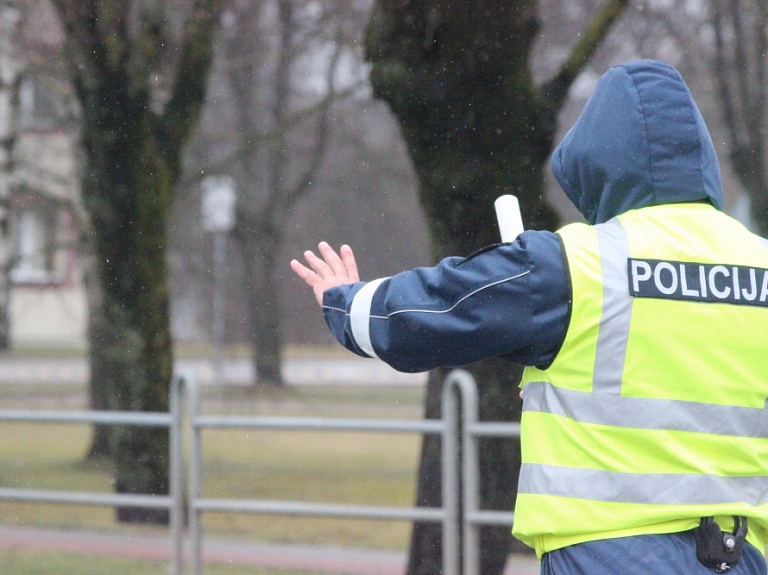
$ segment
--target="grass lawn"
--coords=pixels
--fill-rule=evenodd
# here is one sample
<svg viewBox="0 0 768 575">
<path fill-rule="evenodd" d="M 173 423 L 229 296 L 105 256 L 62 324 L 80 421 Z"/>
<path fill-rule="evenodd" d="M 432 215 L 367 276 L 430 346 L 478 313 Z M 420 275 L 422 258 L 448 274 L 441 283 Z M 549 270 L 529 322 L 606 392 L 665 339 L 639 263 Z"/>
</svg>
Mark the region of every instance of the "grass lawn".
<svg viewBox="0 0 768 575">
<path fill-rule="evenodd" d="M 203 435 L 204 464 L 203 495 L 209 497 L 275 499 L 371 505 L 413 506 L 421 437 L 414 434 L 240 430 L 204 430 Z M 92 433 L 88 425 L 0 423 L 0 486 L 112 492 L 112 469 L 108 462 L 83 461 Z M 322 417 L 410 419 L 422 417 L 423 387 L 374 387 L 304 386 L 277 391 L 254 391 L 241 388 L 204 389 L 203 413 Z M 252 540 L 327 544 L 401 550 L 406 550 L 411 527 L 409 522 L 349 520 L 209 513 L 202 515 L 205 534 Z M 98 507 L 6 502 L 0 503 L 0 524 L 35 525 L 121 531 L 127 528 L 115 522 L 112 509 Z M 6 550 L 0 551 L 0 573 L 104 573 L 119 572 L 123 575 L 165 573 L 166 565 L 100 558 L 88 561 L 87 570 L 64 569 L 67 560 L 78 561 L 75 555 Z M 87 403 L 84 386 L 63 386 L 0 385 L 0 408 L 49 409 L 83 409 Z M 212 566 L 210 573 L 260 573 L 253 568 L 241 569 Z"/>
</svg>

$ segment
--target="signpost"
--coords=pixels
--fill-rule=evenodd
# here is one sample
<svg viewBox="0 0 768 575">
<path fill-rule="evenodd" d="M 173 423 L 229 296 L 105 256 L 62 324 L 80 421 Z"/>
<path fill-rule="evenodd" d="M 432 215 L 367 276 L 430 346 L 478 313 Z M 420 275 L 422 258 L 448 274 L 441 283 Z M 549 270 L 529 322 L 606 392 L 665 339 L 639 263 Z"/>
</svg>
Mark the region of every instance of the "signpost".
<svg viewBox="0 0 768 575">
<path fill-rule="evenodd" d="M 205 230 L 213 233 L 213 256 L 214 272 L 212 334 L 213 344 L 213 362 L 214 383 L 220 385 L 224 383 L 224 364 L 223 357 L 225 322 L 226 254 L 227 234 L 234 227 L 235 219 L 235 189 L 234 180 L 229 176 L 207 176 L 202 179 L 202 225 Z"/>
</svg>

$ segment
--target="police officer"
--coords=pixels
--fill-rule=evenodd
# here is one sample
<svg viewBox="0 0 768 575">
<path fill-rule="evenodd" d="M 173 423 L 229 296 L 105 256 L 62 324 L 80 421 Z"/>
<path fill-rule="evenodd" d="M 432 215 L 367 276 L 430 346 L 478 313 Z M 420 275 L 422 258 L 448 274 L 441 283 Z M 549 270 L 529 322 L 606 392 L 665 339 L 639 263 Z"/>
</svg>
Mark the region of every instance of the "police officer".
<svg viewBox="0 0 768 575">
<path fill-rule="evenodd" d="M 719 165 L 708 131 L 683 79 L 670 64 L 644 59 L 617 66 L 604 73 L 575 125 L 555 150 L 551 163 L 555 178 L 589 223 L 570 224 L 557 232 L 525 231 L 513 242 L 493 246 L 467 258 L 451 257 L 430 268 L 420 268 L 370 282 L 360 282 L 352 249 L 342 245 L 339 255 L 326 243 L 319 244 L 320 258 L 310 251 L 304 254 L 309 267 L 292 260 L 292 269 L 312 287 L 331 331 L 344 346 L 361 356 L 378 357 L 401 372 L 458 366 L 497 356 L 528 366 L 523 374 L 522 462 L 513 533 L 542 557 L 542 574 L 767 573 L 764 556 L 768 527 L 768 242 L 723 213 Z"/>
</svg>

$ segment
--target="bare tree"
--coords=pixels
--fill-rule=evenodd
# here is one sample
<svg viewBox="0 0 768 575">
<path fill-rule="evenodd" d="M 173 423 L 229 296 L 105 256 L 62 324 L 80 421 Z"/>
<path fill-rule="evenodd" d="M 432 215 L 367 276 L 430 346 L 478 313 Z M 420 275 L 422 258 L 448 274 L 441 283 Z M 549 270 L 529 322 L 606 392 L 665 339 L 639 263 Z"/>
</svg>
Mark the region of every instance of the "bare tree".
<svg viewBox="0 0 768 575">
<path fill-rule="evenodd" d="M 110 408 L 139 411 L 166 411 L 173 364 L 169 317 L 169 298 L 166 269 L 167 220 L 174 185 L 179 179 L 182 150 L 196 123 L 203 102 L 221 0 L 158 1 L 152 2 L 113 0 L 53 0 L 66 34 L 65 52 L 71 65 L 70 71 L 82 112 L 82 143 L 85 157 L 81 186 L 92 229 L 100 298 L 91 301 L 90 354 L 93 381 L 107 390 Z M 168 430 L 119 428 L 113 429 L 111 454 L 116 465 L 116 491 L 129 493 L 168 493 Z M 118 509 L 118 520 L 167 522 L 167 511 L 126 508 Z"/>
<path fill-rule="evenodd" d="M 752 217 L 759 233 L 768 237 L 768 174 L 766 170 L 766 148 L 765 143 L 767 114 L 766 103 L 766 84 L 768 80 L 766 58 L 768 46 L 768 3 L 764 0 L 746 1 L 732 0 L 727 2 L 711 1 L 711 20 L 714 30 L 715 42 L 713 58 L 718 96 L 729 138 L 730 149 L 729 156 L 734 171 L 750 200 Z"/>
<path fill-rule="evenodd" d="M 264 385 L 282 385 L 283 328 L 281 319 L 279 270 L 284 267 L 278 251 L 284 239 L 286 224 L 297 202 L 314 188 L 328 150 L 330 124 L 334 103 L 354 92 L 359 80 L 340 81 L 340 73 L 349 71 L 350 47 L 364 20 L 366 4 L 355 0 L 337 0 L 322 3 L 286 0 L 264 0 L 260 2 L 234 2 L 226 13 L 222 47 L 222 82 L 226 84 L 234 116 L 221 139 L 210 133 L 214 151 L 205 172 L 227 171 L 236 178 L 238 193 L 234 236 L 242 256 L 248 315 L 248 335 L 251 345 L 257 383 Z M 219 157 L 215 157 L 216 142 L 221 149 Z"/>
<path fill-rule="evenodd" d="M 236 57 L 239 64 L 230 68 L 230 78 L 244 142 L 247 147 L 241 165 L 246 189 L 238 206 L 234 234 L 244 255 L 245 275 L 249 280 L 248 296 L 250 321 L 249 335 L 253 349 L 253 357 L 257 382 L 269 385 L 282 384 L 281 366 L 282 348 L 279 301 L 279 287 L 274 279 L 277 251 L 283 232 L 285 219 L 296 200 L 307 192 L 323 160 L 328 138 L 328 109 L 333 97 L 332 79 L 340 49 L 337 43 L 325 80 L 327 94 L 318 111 L 312 146 L 298 176 L 289 158 L 288 148 L 289 132 L 285 126 L 292 113 L 292 68 L 298 55 L 295 24 L 300 3 L 289 0 L 278 0 L 277 16 L 271 89 L 272 95 L 261 109 L 261 119 L 254 114 L 251 79 L 257 72 L 253 68 L 253 60 L 247 61 L 240 54 Z M 263 136 L 264 128 L 277 131 L 276 135 L 265 143 Z M 262 142 L 257 148 L 249 147 L 247 142 Z"/>
<path fill-rule="evenodd" d="M 13 0 L 6 0 L 0 4 L 0 349 L 7 349 L 10 344 L 10 272 L 13 261 L 13 243 L 10 231 L 11 197 L 15 186 L 13 158 L 18 126 L 18 98 L 19 84 L 24 64 L 18 33 L 22 16 L 22 12 Z"/>
</svg>

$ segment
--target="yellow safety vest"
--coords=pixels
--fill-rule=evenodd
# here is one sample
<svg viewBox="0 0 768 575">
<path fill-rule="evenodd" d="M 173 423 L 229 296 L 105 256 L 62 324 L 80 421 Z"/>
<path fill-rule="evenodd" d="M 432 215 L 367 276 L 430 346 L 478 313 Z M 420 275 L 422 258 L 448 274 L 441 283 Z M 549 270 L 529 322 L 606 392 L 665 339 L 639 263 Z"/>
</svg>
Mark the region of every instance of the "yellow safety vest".
<svg viewBox="0 0 768 575">
<path fill-rule="evenodd" d="M 715 515 L 722 528 L 731 528 L 733 515 L 749 517 L 749 540 L 763 552 L 768 533 L 768 254 L 768 242 L 709 205 L 696 203 L 659 206 L 633 210 L 600 225 L 571 224 L 560 230 L 572 283 L 573 298 L 569 328 L 560 352 L 548 369 L 527 368 L 523 376 L 522 463 L 513 534 L 542 553 L 585 541 L 641 534 L 682 532 L 697 526 L 701 517 Z"/>
</svg>

